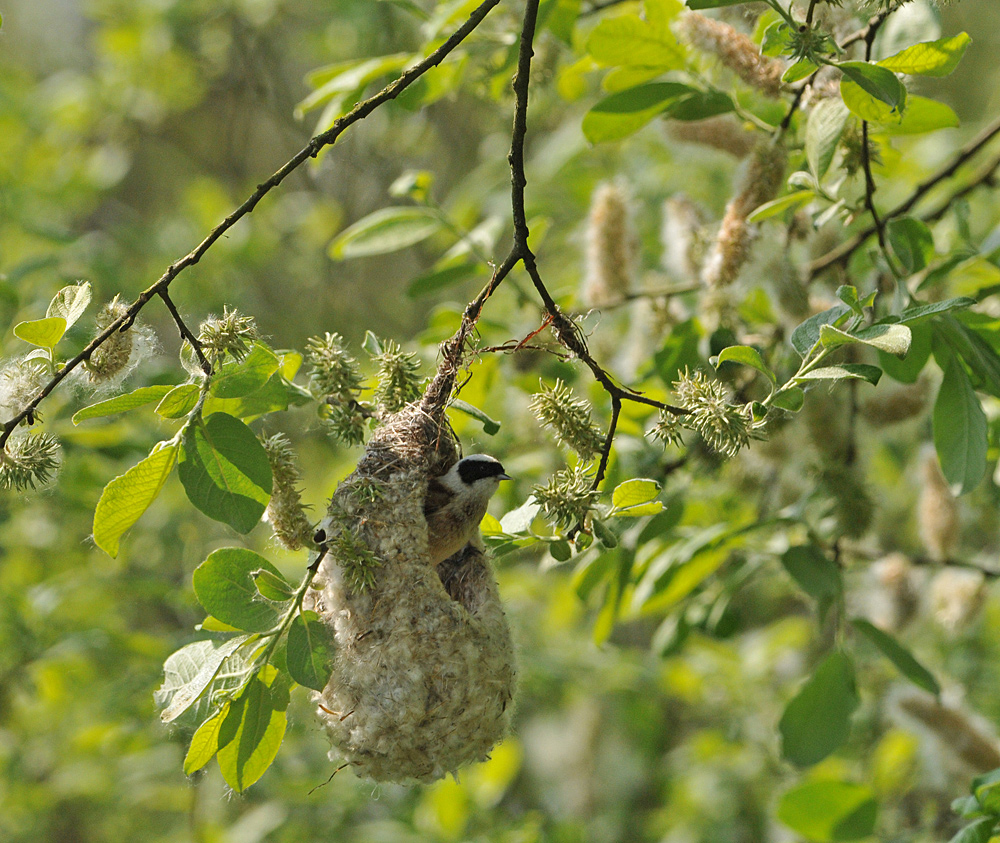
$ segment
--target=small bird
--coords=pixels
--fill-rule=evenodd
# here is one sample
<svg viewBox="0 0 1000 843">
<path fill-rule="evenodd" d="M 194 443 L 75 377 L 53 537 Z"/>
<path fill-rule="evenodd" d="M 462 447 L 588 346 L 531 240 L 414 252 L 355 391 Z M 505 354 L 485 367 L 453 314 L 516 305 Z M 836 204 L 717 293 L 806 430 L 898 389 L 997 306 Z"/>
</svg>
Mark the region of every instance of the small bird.
<svg viewBox="0 0 1000 843">
<path fill-rule="evenodd" d="M 424 513 L 428 527 L 429 560 L 432 566 L 436 566 L 465 547 L 470 542 L 481 548 L 478 528 L 486 512 L 489 500 L 498 489 L 500 481 L 512 479 L 504 472 L 502 464 L 493 457 L 482 454 L 474 454 L 459 460 L 443 475 L 429 482 L 424 504 Z"/>
</svg>

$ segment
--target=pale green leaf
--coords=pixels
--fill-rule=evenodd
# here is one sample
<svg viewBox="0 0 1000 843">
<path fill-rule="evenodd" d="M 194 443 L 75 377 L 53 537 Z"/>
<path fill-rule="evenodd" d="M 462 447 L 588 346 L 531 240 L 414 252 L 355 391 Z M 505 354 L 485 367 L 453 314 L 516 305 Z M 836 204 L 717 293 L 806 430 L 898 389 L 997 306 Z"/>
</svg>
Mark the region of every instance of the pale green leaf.
<svg viewBox="0 0 1000 843">
<path fill-rule="evenodd" d="M 442 229 L 442 223 L 433 210 L 421 206 L 382 208 L 358 221 L 340 233 L 331 243 L 328 250 L 331 257 L 338 260 L 391 253 L 416 244 L 430 237 Z"/>
<path fill-rule="evenodd" d="M 916 44 L 907 48 L 893 56 L 878 62 L 879 66 L 898 73 L 943 77 L 949 75 L 957 66 L 971 42 L 970 36 L 963 32 L 952 37 Z"/>
<path fill-rule="evenodd" d="M 36 320 L 20 322 L 14 327 L 13 332 L 15 336 L 24 341 L 37 346 L 50 349 L 56 345 L 64 334 L 67 328 L 67 320 L 59 315 Z"/>
<path fill-rule="evenodd" d="M 121 536 L 131 528 L 156 498 L 173 468 L 177 458 L 178 447 L 173 441 L 159 442 L 147 457 L 108 484 L 103 491 L 95 511 L 93 527 L 94 540 L 97 546 L 113 557 L 117 556 Z"/>
<path fill-rule="evenodd" d="M 119 414 L 160 400 L 174 388 L 172 385 L 156 385 L 145 387 L 141 387 L 129 393 L 121 395 L 92 404 L 80 410 L 71 418 L 74 425 L 89 419 Z"/>
<path fill-rule="evenodd" d="M 192 737 L 190 745 L 183 764 L 184 773 L 189 776 L 201 769 L 214 757 L 219 748 L 219 734 L 221 727 L 229 712 L 230 704 L 228 700 L 217 713 L 201 724 Z"/>
<path fill-rule="evenodd" d="M 46 317 L 60 317 L 65 320 L 67 329 L 73 325 L 83 314 L 91 300 L 92 294 L 91 286 L 89 282 L 82 283 L 65 287 L 60 290 L 51 301 L 47 309 Z"/>
</svg>

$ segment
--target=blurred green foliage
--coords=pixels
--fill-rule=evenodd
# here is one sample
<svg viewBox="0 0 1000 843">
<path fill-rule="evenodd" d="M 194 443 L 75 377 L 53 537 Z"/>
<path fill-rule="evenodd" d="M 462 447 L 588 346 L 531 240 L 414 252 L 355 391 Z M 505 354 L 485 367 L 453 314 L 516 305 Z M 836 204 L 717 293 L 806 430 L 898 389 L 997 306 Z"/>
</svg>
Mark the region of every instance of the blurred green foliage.
<svg viewBox="0 0 1000 843">
<path fill-rule="evenodd" d="M 343 771 L 321 788 L 334 767 L 305 693 L 292 694 L 285 744 L 267 776 L 233 799 L 214 766 L 186 780 L 181 771 L 190 731 L 162 727 L 153 699 L 168 654 L 202 637 L 191 572 L 210 552 L 238 541 L 232 529 L 193 510 L 180 483 L 170 480 L 112 559 L 87 541 L 101 489 L 177 429 L 148 409 L 74 426 L 72 413 L 104 397 L 79 380 L 44 403 L 43 421 L 65 447 L 57 486 L 0 500 L 0 839 L 14 841 L 454 841 L 748 841 L 814 839 L 946 840 L 962 823 L 948 808 L 997 751 L 1000 603 L 982 583 L 932 583 L 942 561 L 921 535 L 921 444 L 932 440 L 930 410 L 887 428 L 864 408 L 895 383 L 812 389 L 801 415 L 726 464 L 696 442 L 683 451 L 641 438 L 654 413 L 626 404 L 605 488 L 642 476 L 662 482 L 663 512 L 608 521 L 614 540 L 573 555 L 563 536 L 549 544 L 502 540 L 530 528 L 503 519 L 566 460 L 528 412 L 531 393 L 559 378 L 593 403 L 598 424 L 609 422 L 605 397 L 573 363 L 529 350 L 477 358 L 461 398 L 502 426 L 488 437 L 481 417 L 452 414 L 468 449 L 495 452 L 518 481 L 494 503 L 499 584 L 521 652 L 515 732 L 482 764 L 430 787 L 373 786 Z M 98 301 L 134 299 L 331 119 L 402 66 L 389 60 L 319 102 L 323 83 L 372 58 L 417 55 L 476 4 L 289 0 L 95 0 L 84 4 L 19 0 L 5 7 L 0 40 L 0 322 L 11 358 L 28 352 L 10 328 L 43 316 L 54 293 L 85 278 Z M 263 201 L 170 290 L 192 325 L 232 304 L 254 317 L 270 347 L 305 349 L 307 337 L 336 330 L 357 350 L 368 329 L 418 349 L 429 374 L 436 343 L 449 335 L 510 236 L 507 155 L 520 4 L 502 4 L 456 57 L 359 125 Z M 610 93 L 649 80 L 625 74 L 601 88 L 601 52 L 587 41 L 599 22 L 638 12 L 631 2 L 597 15 L 573 0 L 548 0 L 535 50 L 527 173 L 529 221 L 547 285 L 563 306 L 582 312 L 586 214 L 597 186 L 613 178 L 629 186 L 637 263 L 651 288 L 679 280 L 664 268 L 660 205 L 680 193 L 719 219 L 740 180 L 732 156 L 668 136 L 661 119 L 619 142 L 587 144 L 584 115 Z M 794 374 L 788 276 L 844 237 L 836 220 L 800 244 L 780 213 L 776 212 L 733 299 L 739 336 L 709 336 L 695 295 L 652 312 L 664 334 L 623 308 L 584 319 L 595 355 L 653 397 L 666 399 L 677 374 L 742 341 L 771 351 L 765 370 Z M 917 1 L 881 34 L 888 56 L 930 31 L 972 33 L 973 44 L 954 75 L 913 85 L 956 111 L 964 128 L 880 141 L 875 167 L 880 208 L 901 202 L 996 111 L 999 12 L 989 0 L 962 0 L 940 10 Z M 989 190 L 976 190 L 933 221 L 932 243 L 899 234 L 896 244 L 924 243 L 931 257 L 971 252 L 920 291 L 931 299 L 973 294 L 984 304 L 951 334 L 995 337 L 996 208 Z M 263 423 L 295 438 L 306 501 L 316 515 L 361 452 L 330 442 L 312 408 L 292 409 Z M 947 560 L 995 568 L 1000 492 L 989 478 L 960 500 L 961 532 Z M 484 348 L 529 336 L 541 320 L 526 275 L 514 273 L 479 325 Z M 848 741 L 833 754 L 788 751 L 785 722 L 838 717 L 836 685 L 856 704 Z M 182 381 L 175 324 L 154 303 L 141 314 L 162 347 L 131 379 L 130 388 Z M 812 292 L 829 307 L 841 283 L 879 292 L 892 313 L 902 311 L 879 255 L 859 249 L 843 276 L 823 277 Z M 687 82 L 737 90 L 740 106 L 765 124 L 781 120 L 784 110 L 695 55 Z M 370 214 L 388 207 L 408 208 L 402 251 L 373 250 Z M 278 549 L 259 526 L 242 541 L 296 583 L 305 557 Z M 918 668 L 876 638 L 844 627 L 849 612 L 898 630 Z M 914 704 L 905 676 L 924 678 L 928 668 L 961 718 L 949 721 L 927 694 Z M 915 331 L 931 379 L 948 366 L 947 347 Z M 721 372 L 743 400 L 765 400 L 760 384 L 732 365 Z M 997 460 L 997 400 L 985 397 L 990 467 Z M 797 562 L 792 547 L 838 566 L 832 580 Z M 82 349 L 92 325 L 88 316 L 68 330 L 65 354 Z M 835 681 L 815 669 L 846 645 Z M 721 14 L 749 32 L 755 23 L 740 5 Z M 929 564 L 894 568 L 881 556 L 892 551 Z M 790 172 L 811 168 L 801 143 L 794 142 Z M 872 355 L 899 382 L 915 381 L 923 363 L 909 374 Z M 855 171 L 844 192 L 857 204 L 864 184 Z M 836 165 L 849 170 L 847 137 Z M 980 755 L 962 749 L 983 734 Z"/>
</svg>

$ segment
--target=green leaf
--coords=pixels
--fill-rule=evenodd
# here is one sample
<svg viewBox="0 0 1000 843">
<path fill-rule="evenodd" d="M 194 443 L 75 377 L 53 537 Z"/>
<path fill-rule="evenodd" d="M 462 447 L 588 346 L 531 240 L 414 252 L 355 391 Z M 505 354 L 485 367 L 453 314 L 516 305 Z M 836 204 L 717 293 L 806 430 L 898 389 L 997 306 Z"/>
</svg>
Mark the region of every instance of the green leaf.
<svg viewBox="0 0 1000 843">
<path fill-rule="evenodd" d="M 625 481 L 617 486 L 612 493 L 612 506 L 616 509 L 623 509 L 649 502 L 656 498 L 660 490 L 660 486 L 654 479 L 638 478 Z"/>
<path fill-rule="evenodd" d="M 809 168 L 817 181 L 822 180 L 829 168 L 849 116 L 849 111 L 842 101 L 832 98 L 819 101 L 813 108 L 807 121 L 805 137 L 805 150 Z"/>
<path fill-rule="evenodd" d="M 735 110 L 735 105 L 732 99 L 725 93 L 715 90 L 703 91 L 695 89 L 689 93 L 681 96 L 669 106 L 665 114 L 668 118 L 684 121 L 696 121 L 723 114 L 729 113 Z"/>
<path fill-rule="evenodd" d="M 774 386 L 777 382 L 776 375 L 764 362 L 758 351 L 750 346 L 731 346 L 722 350 L 718 356 L 715 365 L 718 370 L 724 362 L 733 362 L 748 366 L 764 374 Z"/>
<path fill-rule="evenodd" d="M 599 519 L 595 518 L 592 521 L 592 525 L 595 536 L 605 548 L 611 549 L 617 547 L 619 543 L 618 538 L 610 528 Z"/>
<path fill-rule="evenodd" d="M 997 818 L 993 816 L 978 819 L 964 827 L 951 838 L 949 843 L 988 843 L 993 836 L 993 832 L 997 824 Z"/>
<path fill-rule="evenodd" d="M 85 282 L 62 288 L 54 297 L 47 308 L 46 317 L 51 317 L 63 318 L 66 323 L 66 329 L 72 326 L 84 313 L 92 298 L 92 291 L 90 282 Z"/>
<path fill-rule="evenodd" d="M 915 383 L 928 360 L 931 352 L 931 336 L 932 332 L 930 324 L 918 322 L 911 327 L 911 347 L 905 359 L 901 360 L 893 355 L 878 352 L 879 366 L 894 379 L 903 383 Z"/>
<path fill-rule="evenodd" d="M 383 348 L 377 336 L 371 331 L 367 329 L 362 346 L 365 351 L 371 356 L 374 357 L 383 354 Z"/>
<path fill-rule="evenodd" d="M 273 374 L 278 370 L 280 363 L 278 357 L 267 346 L 256 342 L 249 354 L 242 361 L 232 361 L 224 364 L 212 379 L 210 385 L 210 394 L 223 399 L 240 398 L 249 395 L 264 386 Z"/>
<path fill-rule="evenodd" d="M 801 767 L 812 765 L 827 757 L 845 742 L 850 732 L 850 719 L 860 702 L 856 691 L 854 669 L 848 656 L 840 651 L 833 651 L 821 664 L 786 707 L 779 724 L 783 756 L 794 764 Z"/>
<path fill-rule="evenodd" d="M 907 48 L 893 56 L 880 61 L 877 65 L 897 73 L 943 77 L 949 75 L 958 65 L 971 41 L 970 35 L 963 32 L 955 36 L 934 41 L 919 43 Z"/>
<path fill-rule="evenodd" d="M 278 619 L 278 610 L 271 602 L 262 598 L 254 582 L 254 574 L 262 569 L 280 578 L 280 572 L 266 559 L 250 550 L 239 548 L 223 548 L 213 552 L 194 570 L 193 583 L 195 594 L 200 603 L 212 616 L 229 625 L 248 632 L 268 632 L 276 626 Z"/>
<path fill-rule="evenodd" d="M 267 454 L 257 437 L 244 423 L 232 416 L 220 412 L 203 419 L 196 419 L 185 428 L 182 442 L 183 448 L 178 468 L 178 475 L 191 502 L 210 518 L 228 524 L 241 533 L 248 533 L 259 521 L 264 512 L 272 491 L 272 474 Z"/>
<path fill-rule="evenodd" d="M 901 358 L 905 357 L 910 345 L 912 336 L 909 328 L 903 325 L 882 323 L 865 327 L 852 333 L 848 333 L 830 325 L 822 325 L 820 331 L 820 337 L 823 347 L 830 349 L 849 344 L 861 343 Z"/>
<path fill-rule="evenodd" d="M 797 786 L 783 795 L 777 807 L 777 818 L 791 829 L 809 840 L 819 843 L 860 840 L 873 834 L 878 810 L 877 803 L 870 788 L 842 781 L 816 781 Z"/>
<path fill-rule="evenodd" d="M 717 8 L 736 5 L 747 1 L 745 0 L 685 0 L 688 7 L 693 10 L 699 10 Z"/>
<path fill-rule="evenodd" d="M 955 351 L 972 373 L 974 387 L 984 391 L 996 397 L 1000 397 L 1000 357 L 991 345 L 978 332 L 950 314 L 945 314 L 933 324 L 935 335 L 943 338 L 948 346 Z"/>
<path fill-rule="evenodd" d="M 234 655 L 236 651 L 256 636 L 238 635 L 223 641 L 197 641 L 182 648 L 171 655 L 164 664 L 164 683 L 155 695 L 157 704 L 162 708 L 160 719 L 165 723 L 172 722 L 198 701 L 215 680 L 227 659 Z"/>
<path fill-rule="evenodd" d="M 240 398 L 224 399 L 210 396 L 203 406 L 203 415 L 207 416 L 219 412 L 223 412 L 249 422 L 269 413 L 286 410 L 289 405 L 300 406 L 314 401 L 308 392 L 287 380 L 280 372 L 275 372 L 263 386 L 250 394 Z"/>
<path fill-rule="evenodd" d="M 429 272 L 422 275 L 411 281 L 407 289 L 407 297 L 411 299 L 417 299 L 457 285 L 473 278 L 482 273 L 480 265 L 474 262 L 463 262 L 458 264 Z"/>
<path fill-rule="evenodd" d="M 781 409 L 792 412 L 799 412 L 804 404 L 804 392 L 801 388 L 793 386 L 786 386 L 777 392 L 771 402 L 772 406 Z"/>
<path fill-rule="evenodd" d="M 976 487 L 986 472 L 988 440 L 987 420 L 979 400 L 957 356 L 951 355 L 933 410 L 933 438 L 943 474 L 949 483 L 958 488 L 959 494 L 964 494 Z"/>
<path fill-rule="evenodd" d="M 841 84 L 842 96 L 844 83 L 853 83 L 874 99 L 888 105 L 890 109 L 902 113 L 906 104 L 906 89 L 893 72 L 877 65 L 861 61 L 849 61 L 835 65 L 845 74 Z M 844 100 L 847 107 L 854 111 L 845 95 Z"/>
<path fill-rule="evenodd" d="M 849 285 L 842 285 L 837 289 L 836 294 L 839 299 L 849 306 L 856 315 L 864 317 L 864 312 L 863 307 L 858 297 L 858 293 L 856 287 Z"/>
<path fill-rule="evenodd" d="M 529 532 L 531 526 L 542 507 L 535 501 L 534 497 L 529 497 L 521 506 L 506 513 L 499 521 L 503 532 L 508 535 Z"/>
<path fill-rule="evenodd" d="M 973 779 L 972 786 L 973 797 L 981 810 L 993 815 L 995 819 L 1000 815 L 1000 770 L 994 770 L 977 776 Z"/>
<path fill-rule="evenodd" d="M 96 507 L 93 525 L 93 536 L 96 545 L 114 558 L 118 555 L 120 538 L 131 528 L 156 498 L 173 468 L 177 459 L 178 447 L 173 441 L 163 441 L 154 446 L 149 455 L 122 475 L 112 480 L 104 489 Z"/>
<path fill-rule="evenodd" d="M 602 20 L 590 34 L 586 47 L 588 53 L 599 64 L 606 66 L 631 66 L 660 67 L 666 69 L 680 68 L 684 61 L 684 53 L 665 21 L 655 23 L 643 20 L 636 15 L 626 14 Z"/>
<path fill-rule="evenodd" d="M 847 317 L 851 312 L 850 308 L 842 304 L 837 304 L 825 311 L 808 318 L 793 330 L 790 341 L 794 349 L 804 358 L 813 348 L 820 339 L 820 331 L 822 326 L 830 324 L 836 324 Z"/>
<path fill-rule="evenodd" d="M 612 508 L 608 515 L 616 517 L 640 517 L 657 514 L 665 509 L 663 503 L 656 499 L 661 487 L 653 480 L 640 478 L 626 481 L 617 486 L 612 493 Z"/>
<path fill-rule="evenodd" d="M 653 357 L 654 370 L 664 384 L 671 386 L 678 379 L 680 372 L 686 368 L 697 368 L 701 363 L 699 352 L 701 333 L 695 320 L 689 319 L 674 326 L 661 347 Z"/>
<path fill-rule="evenodd" d="M 817 71 L 818 67 L 814 62 L 807 58 L 802 58 L 787 67 L 780 80 L 784 83 L 790 85 L 807 78 Z"/>
<path fill-rule="evenodd" d="M 324 689 L 331 673 L 332 650 L 330 646 L 331 634 L 315 612 L 302 612 L 294 618 L 288 632 L 287 655 L 287 663 L 288 671 L 294 681 L 303 686 L 319 691 Z"/>
<path fill-rule="evenodd" d="M 925 223 L 913 217 L 904 216 L 891 219 L 885 228 L 893 251 L 907 273 L 912 274 L 923 269 L 935 255 L 933 235 Z"/>
<path fill-rule="evenodd" d="M 283 695 L 273 681 L 270 687 L 257 674 L 248 684 L 240 696 L 231 702 L 230 709 L 222 726 L 223 733 L 229 731 L 233 738 L 218 751 L 219 767 L 228 785 L 238 792 L 242 792 L 259 779 L 274 760 L 283 739 L 287 721 L 287 691 Z"/>
<path fill-rule="evenodd" d="M 442 229 L 442 222 L 431 208 L 419 207 L 394 207 L 381 209 L 361 219 L 340 233 L 331 243 L 328 250 L 331 258 L 338 260 L 391 253 L 416 244 L 432 236 Z"/>
<path fill-rule="evenodd" d="M 880 129 L 890 135 L 910 135 L 921 134 L 946 128 L 954 128 L 960 126 L 960 119 L 954 110 L 946 104 L 923 96 L 913 95 L 907 97 L 906 109 L 902 115 L 887 112 L 882 119 L 876 120 L 880 125 Z"/>
<path fill-rule="evenodd" d="M 201 391 L 201 385 L 192 383 L 186 383 L 174 387 L 164 396 L 155 409 L 156 413 L 165 418 L 179 418 L 187 416 L 197 404 Z"/>
<path fill-rule="evenodd" d="M 88 419 L 110 416 L 128 411 L 160 400 L 173 389 L 173 385 L 156 385 L 145 387 L 140 387 L 132 392 L 101 401 L 83 408 L 73 415 L 72 420 L 74 425 Z"/>
<path fill-rule="evenodd" d="M 817 196 L 813 190 L 800 190 L 762 204 L 747 217 L 747 222 L 756 223 L 777 216 L 789 210 L 797 208 L 811 201 Z"/>
<path fill-rule="evenodd" d="M 67 319 L 58 316 L 29 321 L 24 321 L 17 324 L 13 330 L 14 335 L 24 341 L 39 347 L 51 349 L 57 344 L 64 334 L 67 328 Z"/>
<path fill-rule="evenodd" d="M 917 686 L 937 696 L 940 695 L 941 689 L 933 675 L 904 647 L 892 636 L 864 619 L 855 619 L 851 621 L 853 627 L 871 641 L 897 668 L 902 674 Z"/>
<path fill-rule="evenodd" d="M 630 88 L 610 95 L 593 106 L 583 118 L 582 127 L 585 137 L 593 144 L 624 138 L 636 132 L 675 102 L 678 98 L 695 90 L 689 86 L 674 82 L 656 82 Z"/>
<path fill-rule="evenodd" d="M 227 701 L 218 712 L 201 724 L 194 734 L 183 764 L 184 773 L 189 776 L 201 769 L 214 757 L 219 748 L 219 735 L 222 725 L 228 714 L 231 704 Z"/>
<path fill-rule="evenodd" d="M 449 406 L 449 407 L 465 414 L 479 421 L 483 424 L 483 429 L 486 434 L 492 436 L 499 432 L 501 423 L 493 419 L 480 409 L 460 399 L 454 399 Z"/>
<path fill-rule="evenodd" d="M 823 367 L 812 370 L 795 379 L 799 382 L 813 380 L 842 380 L 846 379 L 863 380 L 876 386 L 881 376 L 882 370 L 875 366 L 864 364 L 840 364 L 832 366 Z"/>
<path fill-rule="evenodd" d="M 572 556 L 572 550 L 568 541 L 560 539 L 560 540 L 550 542 L 548 545 L 549 552 L 553 559 L 559 562 L 567 562 Z"/>
<path fill-rule="evenodd" d="M 811 597 L 821 604 L 838 599 L 844 589 L 841 568 L 814 545 L 803 545 L 789 548 L 781 557 L 781 564 L 796 583 Z"/>
<path fill-rule="evenodd" d="M 898 321 L 902 323 L 910 323 L 926 317 L 959 309 L 968 309 L 977 303 L 973 297 L 957 297 L 934 303 L 913 306 L 908 308 L 901 313 Z"/>
<path fill-rule="evenodd" d="M 278 602 L 290 600 L 294 596 L 295 588 L 283 576 L 263 568 L 253 572 L 252 578 L 257 591 L 266 599 Z"/>
</svg>

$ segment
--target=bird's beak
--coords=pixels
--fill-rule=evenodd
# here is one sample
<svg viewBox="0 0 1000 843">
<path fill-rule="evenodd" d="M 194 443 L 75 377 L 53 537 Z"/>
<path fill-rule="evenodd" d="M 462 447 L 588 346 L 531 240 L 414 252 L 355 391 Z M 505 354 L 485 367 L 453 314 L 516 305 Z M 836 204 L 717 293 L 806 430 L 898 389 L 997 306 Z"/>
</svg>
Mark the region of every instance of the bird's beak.
<svg viewBox="0 0 1000 843">
<path fill-rule="evenodd" d="M 498 479 L 501 480 L 512 480 L 513 478 L 508 475 L 504 473 L 500 473 L 502 474 L 497 475 Z"/>
</svg>

